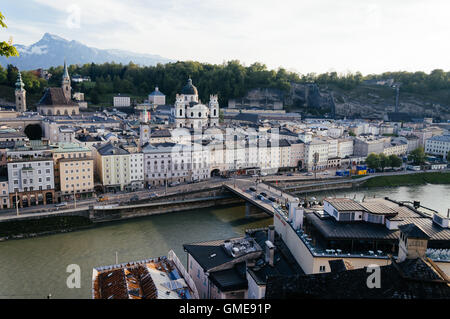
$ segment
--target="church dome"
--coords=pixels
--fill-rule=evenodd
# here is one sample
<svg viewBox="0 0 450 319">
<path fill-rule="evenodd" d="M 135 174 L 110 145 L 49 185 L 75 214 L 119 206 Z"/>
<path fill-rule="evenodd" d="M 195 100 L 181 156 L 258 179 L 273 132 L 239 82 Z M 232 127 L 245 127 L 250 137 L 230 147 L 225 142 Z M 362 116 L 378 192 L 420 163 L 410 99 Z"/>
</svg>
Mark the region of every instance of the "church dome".
<svg viewBox="0 0 450 319">
<path fill-rule="evenodd" d="M 182 88 L 181 93 L 181 94 L 186 95 L 198 95 L 198 91 L 196 87 L 192 84 L 192 81 L 189 77 L 188 83 Z"/>
</svg>

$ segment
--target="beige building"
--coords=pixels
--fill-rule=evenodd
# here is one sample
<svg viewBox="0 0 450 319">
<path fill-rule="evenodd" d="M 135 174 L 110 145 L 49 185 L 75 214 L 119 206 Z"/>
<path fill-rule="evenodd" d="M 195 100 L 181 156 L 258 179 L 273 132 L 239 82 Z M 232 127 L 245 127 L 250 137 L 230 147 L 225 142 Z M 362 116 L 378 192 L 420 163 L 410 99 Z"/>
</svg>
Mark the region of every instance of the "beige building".
<svg viewBox="0 0 450 319">
<path fill-rule="evenodd" d="M 77 194 L 77 198 L 82 198 L 91 197 L 94 190 L 94 163 L 91 148 L 83 147 L 76 143 L 60 143 L 56 149 L 52 150 L 55 170 L 55 187 L 58 192 L 61 201 L 73 199 L 73 193 Z"/>
<path fill-rule="evenodd" d="M 126 185 L 130 184 L 130 175 L 127 173 L 129 169 L 129 152 L 113 145 L 108 143 L 95 148 L 97 149 L 94 152 L 96 172 L 98 175 L 100 183 L 104 186 L 105 189 L 113 189 L 124 190 Z"/>
</svg>

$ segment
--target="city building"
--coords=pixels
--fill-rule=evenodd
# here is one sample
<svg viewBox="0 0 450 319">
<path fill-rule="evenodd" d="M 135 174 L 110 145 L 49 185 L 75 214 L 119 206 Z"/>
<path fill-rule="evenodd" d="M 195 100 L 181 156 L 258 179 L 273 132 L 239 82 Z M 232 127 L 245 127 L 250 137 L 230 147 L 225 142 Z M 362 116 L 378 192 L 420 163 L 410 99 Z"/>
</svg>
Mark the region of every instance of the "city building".
<svg viewBox="0 0 450 319">
<path fill-rule="evenodd" d="M 166 258 L 166 256 L 150 259 L 106 266 L 97 267 L 93 269 L 92 280 L 92 299 L 199 299 L 197 291 L 192 279 L 172 250 Z"/>
<path fill-rule="evenodd" d="M 394 140 L 394 139 L 384 144 L 384 148 L 383 153 L 387 156 L 394 155 L 398 156 L 402 156 L 406 154 L 408 149 L 408 145 L 407 141 L 401 140 Z"/>
<path fill-rule="evenodd" d="M 434 136 L 426 140 L 425 145 L 425 152 L 428 154 L 442 156 L 444 159 L 450 151 L 450 135 L 443 135 L 439 136 Z"/>
<path fill-rule="evenodd" d="M 149 104 L 157 106 L 160 105 L 165 105 L 166 103 L 166 96 L 161 92 L 160 92 L 158 87 L 155 87 L 155 90 L 151 93 L 149 94 L 148 99 Z"/>
<path fill-rule="evenodd" d="M 371 135 L 366 136 L 359 136 L 354 139 L 354 156 L 363 156 L 367 157 L 369 154 L 373 153 L 378 154 L 383 153 L 385 144 L 391 141 L 389 137 L 378 137 Z"/>
<path fill-rule="evenodd" d="M 165 142 L 165 143 L 146 144 L 142 149 L 144 156 L 144 170 L 145 174 L 144 178 L 147 185 L 155 186 L 166 185 L 173 182 L 184 182 L 192 180 L 191 151 L 190 147 L 186 145 Z"/>
<path fill-rule="evenodd" d="M 201 299 L 261 299 L 265 297 L 267 278 L 276 274 L 288 276 L 303 272 L 280 238 L 276 235 L 272 226 L 268 228 L 247 230 L 245 236 L 223 240 L 209 241 L 182 245 L 187 254 L 188 271 L 196 286 Z"/>
<path fill-rule="evenodd" d="M 66 201 L 72 199 L 75 193 L 78 198 L 84 198 L 91 197 L 94 189 L 94 161 L 92 155 L 92 150 L 75 143 L 59 143 L 57 148 L 53 149 L 52 152 L 54 162 L 55 176 L 55 187 L 58 193 L 60 201 Z"/>
<path fill-rule="evenodd" d="M 355 269 L 373 265 L 385 266 L 391 263 L 390 255 L 401 260 L 403 254 L 399 252 L 400 229 L 404 225 L 413 224 L 421 229 L 429 237 L 426 247 L 426 255 L 448 275 L 450 274 L 450 229 L 448 225 L 449 217 L 426 208 L 417 203 L 413 205 L 397 202 L 389 199 L 371 198 L 360 203 L 348 198 L 325 198 L 323 209 L 319 208 L 307 210 L 298 206 L 298 202 L 289 203 L 289 213 L 278 207 L 273 218 L 276 232 L 280 234 L 290 251 L 306 274 L 322 273 L 331 271 L 329 261 L 339 259 L 352 265 Z"/>
<path fill-rule="evenodd" d="M 131 153 L 119 145 L 115 145 L 112 143 L 106 143 L 106 144 L 94 146 L 93 154 L 95 170 L 104 189 L 108 191 L 125 191 L 123 190 L 132 191 L 140 189 L 144 186 L 144 155 L 140 153 Z"/>
<path fill-rule="evenodd" d="M 107 191 L 118 191 L 116 190 L 124 191 L 126 187 L 131 184 L 130 167 L 130 153 L 122 148 L 115 146 L 111 143 L 107 143 L 99 146 L 95 146 L 93 154 L 94 156 L 96 172 L 99 178 L 100 182 Z"/>
<path fill-rule="evenodd" d="M 310 142 L 305 143 L 305 168 L 309 170 L 309 171 L 314 170 L 321 170 L 327 168 L 328 160 L 328 142 L 317 138 L 313 138 Z M 317 161 L 315 160 L 317 155 Z"/>
<path fill-rule="evenodd" d="M 48 116 L 71 115 L 79 115 L 79 107 L 78 103 L 74 102 L 71 97 L 72 96 L 71 87 L 71 82 L 67 66 L 65 61 L 64 63 L 64 70 L 62 80 L 61 87 L 51 87 L 46 89 L 43 96 L 37 105 L 37 110 L 39 114 Z"/>
<path fill-rule="evenodd" d="M 130 107 L 131 105 L 131 98 L 128 96 L 124 96 L 120 94 L 118 95 L 113 97 L 113 106 L 116 107 Z"/>
<path fill-rule="evenodd" d="M 188 83 L 182 88 L 181 93 L 176 95 L 175 105 L 172 111 L 171 117 L 171 121 L 175 123 L 175 127 L 200 128 L 219 126 L 219 110 L 218 95 L 210 95 L 209 105 L 207 106 L 201 103 L 198 96 L 198 89 L 192 84 L 192 80 L 189 78 Z"/>
<path fill-rule="evenodd" d="M 8 176 L 8 182 L 10 205 L 12 207 L 16 207 L 16 202 L 18 202 L 19 207 L 26 207 L 38 205 L 54 203 L 55 199 L 54 169 L 52 157 L 32 158 L 24 156 L 15 158 L 7 162 Z"/>
</svg>

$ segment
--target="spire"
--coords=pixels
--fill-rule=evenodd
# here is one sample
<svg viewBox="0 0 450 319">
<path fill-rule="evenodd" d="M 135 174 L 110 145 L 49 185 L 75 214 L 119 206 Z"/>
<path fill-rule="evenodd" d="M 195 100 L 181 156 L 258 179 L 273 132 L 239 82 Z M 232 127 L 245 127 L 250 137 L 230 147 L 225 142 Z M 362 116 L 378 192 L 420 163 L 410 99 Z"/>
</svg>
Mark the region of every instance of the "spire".
<svg viewBox="0 0 450 319">
<path fill-rule="evenodd" d="M 67 67 L 66 60 L 64 60 L 64 66 L 63 79 L 69 78 L 68 68 Z"/>
<path fill-rule="evenodd" d="M 24 83 L 23 83 L 20 71 L 19 71 L 17 76 L 17 80 L 15 85 L 17 90 L 23 90 L 24 88 Z"/>
</svg>

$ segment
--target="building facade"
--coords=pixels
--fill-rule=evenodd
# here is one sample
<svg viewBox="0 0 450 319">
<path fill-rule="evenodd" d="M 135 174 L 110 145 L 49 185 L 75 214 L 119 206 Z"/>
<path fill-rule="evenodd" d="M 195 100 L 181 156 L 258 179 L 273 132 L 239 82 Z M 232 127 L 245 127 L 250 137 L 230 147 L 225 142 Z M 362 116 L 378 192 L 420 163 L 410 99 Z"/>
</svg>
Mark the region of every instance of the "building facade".
<svg viewBox="0 0 450 319">
<path fill-rule="evenodd" d="M 174 108 L 172 110 L 171 121 L 175 123 L 175 127 L 200 128 L 219 126 L 219 110 L 218 95 L 210 95 L 210 100 L 208 106 L 201 103 L 198 96 L 198 90 L 192 83 L 192 79 L 189 79 L 187 84 L 183 87 L 181 94 L 177 94 Z"/>
</svg>

